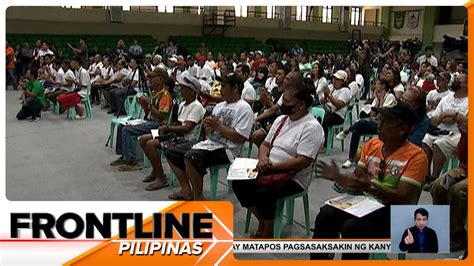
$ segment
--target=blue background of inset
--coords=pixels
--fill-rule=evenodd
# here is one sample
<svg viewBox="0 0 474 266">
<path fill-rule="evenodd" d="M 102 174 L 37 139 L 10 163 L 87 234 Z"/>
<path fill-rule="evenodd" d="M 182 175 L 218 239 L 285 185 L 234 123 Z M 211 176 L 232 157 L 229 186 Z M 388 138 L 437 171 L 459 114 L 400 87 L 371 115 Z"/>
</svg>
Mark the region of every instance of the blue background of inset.
<svg viewBox="0 0 474 266">
<path fill-rule="evenodd" d="M 399 244 L 404 231 L 409 228 L 415 225 L 414 218 L 414 211 L 419 208 L 425 208 L 429 214 L 427 226 L 436 231 L 438 239 L 439 253 L 449 253 L 449 245 L 450 241 L 449 236 L 450 225 L 449 218 L 449 205 L 391 205 L 391 253 L 402 253 L 399 249 Z"/>
</svg>

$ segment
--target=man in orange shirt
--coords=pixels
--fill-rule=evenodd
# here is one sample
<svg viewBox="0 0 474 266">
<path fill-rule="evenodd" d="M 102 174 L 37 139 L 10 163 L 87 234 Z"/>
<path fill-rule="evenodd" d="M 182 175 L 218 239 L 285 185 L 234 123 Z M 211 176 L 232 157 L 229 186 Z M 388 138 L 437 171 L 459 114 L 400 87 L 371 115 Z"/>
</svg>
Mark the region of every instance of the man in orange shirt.
<svg viewBox="0 0 474 266">
<path fill-rule="evenodd" d="M 152 91 L 150 97 L 143 95 L 137 96 L 138 101 L 145 113 L 145 118 L 143 122 L 135 125 L 133 124 L 120 125 L 117 131 L 117 154 L 121 154 L 121 157 L 113 161 L 110 165 L 113 166 L 119 166 L 118 171 L 136 171 L 142 169 L 138 163 L 136 151 L 137 142 L 137 138 L 142 135 L 150 133 L 151 129 L 157 129 L 168 120 L 170 112 L 172 111 L 173 100 L 165 84 L 169 77 L 165 69 L 158 67 L 148 75 Z"/>
<path fill-rule="evenodd" d="M 8 83 L 11 83 L 15 91 L 16 90 L 17 90 L 18 85 L 16 81 L 16 78 L 13 72 L 15 68 L 14 58 L 15 52 L 13 48 L 9 46 L 8 40 L 6 43 L 6 83 L 6 89 L 8 85 Z"/>
<path fill-rule="evenodd" d="M 328 205 L 322 207 L 316 219 L 313 238 L 318 239 L 349 238 L 354 239 L 375 239 L 390 238 L 390 205 L 416 205 L 421 192 L 425 176 L 428 171 L 428 161 L 426 155 L 421 148 L 407 140 L 417 120 L 416 115 L 409 105 L 400 101 L 395 107 L 375 108 L 371 109 L 379 114 L 380 119 L 378 127 L 379 137 L 371 140 L 364 145 L 357 168 L 352 174 L 344 174 L 340 172 L 333 160 L 330 164 L 320 161 L 318 165 L 318 173 L 324 178 L 335 182 L 337 187 L 346 189 L 353 192 L 366 194 L 380 202 L 385 206 L 360 218 Z M 368 254 L 353 254 L 347 253 L 342 255 L 342 259 L 368 259 Z M 311 259 L 330 259 L 329 254 L 317 253 L 319 254 L 311 254 Z"/>
</svg>

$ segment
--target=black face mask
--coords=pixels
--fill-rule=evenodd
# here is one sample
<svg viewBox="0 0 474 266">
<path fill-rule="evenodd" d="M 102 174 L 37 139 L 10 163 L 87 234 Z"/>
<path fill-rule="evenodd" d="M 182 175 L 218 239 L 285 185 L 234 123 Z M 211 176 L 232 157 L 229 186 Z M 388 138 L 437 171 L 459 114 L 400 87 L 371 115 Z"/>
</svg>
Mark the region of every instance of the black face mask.
<svg viewBox="0 0 474 266">
<path fill-rule="evenodd" d="M 452 83 L 451 88 L 451 90 L 454 92 L 458 91 L 461 87 L 460 86 L 460 82 L 457 80 L 456 80 Z"/>
<path fill-rule="evenodd" d="M 293 110 L 296 105 L 286 105 L 284 102 L 280 108 L 281 113 L 284 115 L 291 115 L 295 113 L 295 111 L 293 111 Z"/>
</svg>

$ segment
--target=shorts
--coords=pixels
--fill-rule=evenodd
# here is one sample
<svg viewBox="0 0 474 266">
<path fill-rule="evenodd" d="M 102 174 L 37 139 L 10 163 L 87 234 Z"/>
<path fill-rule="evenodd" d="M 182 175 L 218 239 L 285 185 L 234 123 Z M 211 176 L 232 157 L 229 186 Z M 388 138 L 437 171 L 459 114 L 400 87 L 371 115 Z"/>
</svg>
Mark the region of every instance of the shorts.
<svg viewBox="0 0 474 266">
<path fill-rule="evenodd" d="M 198 142 L 193 141 L 189 141 L 175 146 L 169 147 L 165 152 L 165 156 L 168 160 L 170 162 L 177 167 L 185 171 L 185 158 L 192 160 L 195 168 L 200 175 L 203 176 L 207 173 L 207 168 L 212 166 L 225 164 L 229 164 L 230 162 L 225 149 L 223 148 L 212 151 L 192 149 L 193 145 Z"/>
<path fill-rule="evenodd" d="M 429 134 L 426 134 L 422 142 L 424 144 L 430 148 L 432 150 L 434 145 L 438 146 L 446 158 L 446 159 L 450 159 L 453 155 L 460 140 L 461 134 L 457 133 L 451 136 L 447 135 L 434 136 Z"/>
</svg>

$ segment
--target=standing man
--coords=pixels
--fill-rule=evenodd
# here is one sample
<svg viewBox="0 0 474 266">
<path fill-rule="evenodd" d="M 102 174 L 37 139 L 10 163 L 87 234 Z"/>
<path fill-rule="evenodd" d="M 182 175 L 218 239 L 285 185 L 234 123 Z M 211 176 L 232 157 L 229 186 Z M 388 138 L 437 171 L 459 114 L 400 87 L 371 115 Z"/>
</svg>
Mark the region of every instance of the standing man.
<svg viewBox="0 0 474 266">
<path fill-rule="evenodd" d="M 431 46 L 427 46 L 425 49 L 425 54 L 417 58 L 416 62 L 421 65 L 424 62 L 429 62 L 431 66 L 438 67 L 438 59 L 433 55 L 433 49 Z"/>
<path fill-rule="evenodd" d="M 15 52 L 13 48 L 9 46 L 8 40 L 6 43 L 6 88 L 7 88 L 9 81 L 12 85 L 14 90 L 18 90 L 18 85 L 14 74 L 15 64 L 14 60 Z"/>
<path fill-rule="evenodd" d="M 436 232 L 432 229 L 426 226 L 428 221 L 429 214 L 427 210 L 423 208 L 417 208 L 414 213 L 415 226 L 411 227 L 404 231 L 402 238 L 399 245 L 399 249 L 402 251 L 406 251 L 409 253 L 438 253 L 438 240 Z"/>
</svg>

